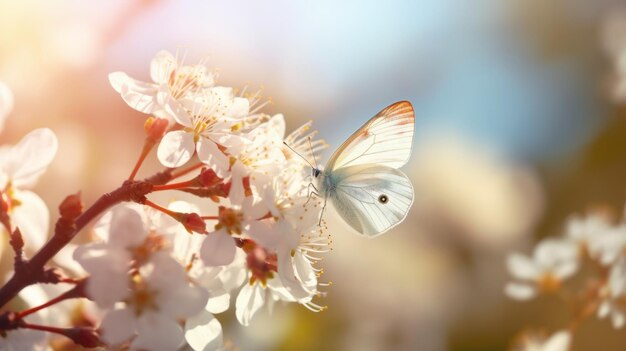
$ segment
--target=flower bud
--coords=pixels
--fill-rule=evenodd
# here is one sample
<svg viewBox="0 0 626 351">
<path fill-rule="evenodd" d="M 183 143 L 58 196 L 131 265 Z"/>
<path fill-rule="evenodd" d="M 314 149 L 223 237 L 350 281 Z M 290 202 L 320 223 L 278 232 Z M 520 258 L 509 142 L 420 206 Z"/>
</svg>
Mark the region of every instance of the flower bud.
<svg viewBox="0 0 626 351">
<path fill-rule="evenodd" d="M 197 181 L 201 187 L 212 187 L 222 182 L 222 179 L 211 169 L 210 168 L 206 169 L 203 168 L 200 174 L 197 178 Z"/>
<path fill-rule="evenodd" d="M 200 233 L 206 233 L 206 224 L 202 217 L 195 213 L 186 213 L 181 215 L 179 221 L 185 228 L 189 233 L 193 232 Z"/>
<path fill-rule="evenodd" d="M 149 117 L 144 124 L 144 129 L 149 139 L 156 141 L 162 138 L 169 124 L 169 122 L 165 119 L 159 118 Z"/>
<path fill-rule="evenodd" d="M 61 218 L 65 220 L 72 221 L 82 214 L 83 210 L 83 204 L 80 198 L 81 194 L 79 191 L 78 193 L 71 195 L 67 196 L 60 205 L 59 209 L 61 216 Z"/>
<path fill-rule="evenodd" d="M 104 345 L 103 344 L 97 331 L 91 328 L 79 327 L 75 327 L 73 328 L 69 328 L 65 330 L 64 335 L 69 338 L 78 345 L 88 348 L 93 348 Z"/>
</svg>

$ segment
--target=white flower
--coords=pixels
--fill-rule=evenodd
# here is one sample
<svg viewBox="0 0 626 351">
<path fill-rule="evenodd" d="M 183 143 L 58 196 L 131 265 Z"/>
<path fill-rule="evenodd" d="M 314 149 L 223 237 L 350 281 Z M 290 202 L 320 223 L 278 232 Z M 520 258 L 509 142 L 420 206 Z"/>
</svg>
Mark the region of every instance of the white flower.
<svg viewBox="0 0 626 351">
<path fill-rule="evenodd" d="M 197 260 L 204 237 L 196 234 L 191 235 L 180 225 L 173 240 L 173 256 L 187 269 L 190 279 L 198 286 L 204 289 L 208 294 L 208 300 L 206 306 L 197 314 L 188 318 L 185 324 L 185 338 L 188 344 L 195 350 L 213 350 L 221 348 L 223 343 L 221 326 L 218 320 L 214 318 L 212 314 L 221 313 L 227 310 L 230 304 L 230 292 L 241 285 L 246 276 L 243 267 L 243 257 L 235 258 L 229 266 L 213 267 L 205 266 L 201 260 Z M 170 204 L 169 209 L 181 212 L 197 212 L 197 208 L 185 202 L 179 201 Z"/>
<path fill-rule="evenodd" d="M 0 132 L 2 131 L 8 114 L 12 111 L 13 107 L 13 95 L 11 91 L 7 85 L 1 82 L 0 83 Z"/>
<path fill-rule="evenodd" d="M 171 111 L 173 117 L 183 128 L 182 130 L 170 131 L 162 139 L 158 149 L 158 158 L 165 167 L 177 167 L 185 164 L 196 151 L 200 160 L 210 166 L 220 177 L 224 177 L 230 166 L 228 157 L 223 153 L 227 150 L 237 153 L 243 141 L 235 132 L 241 127 L 241 119 L 248 114 L 248 99 L 234 97 L 231 88 L 215 87 L 205 90 L 192 99 L 183 99 L 177 111 Z"/>
<path fill-rule="evenodd" d="M 565 330 L 560 330 L 547 338 L 539 334 L 528 334 L 523 336 L 513 348 L 514 351 L 568 351 L 571 343 L 572 336 L 570 332 Z"/>
<path fill-rule="evenodd" d="M 591 240 L 589 241 L 588 246 L 589 255 L 605 266 L 609 266 L 615 262 L 620 256 L 622 256 L 626 247 L 626 223 L 622 223 L 611 227 L 601 232 Z"/>
<path fill-rule="evenodd" d="M 508 296 L 514 299 L 521 300 L 526 300 L 534 298 L 538 293 L 545 292 L 554 292 L 560 289 L 563 281 L 576 273 L 579 267 L 578 247 L 573 241 L 549 238 L 541 241 L 534 250 L 532 258 L 516 253 L 509 255 L 507 262 L 508 269 L 512 276 L 518 281 L 507 284 L 505 291 Z"/>
<path fill-rule="evenodd" d="M 156 115 L 158 117 L 172 119 L 172 111 L 177 111 L 181 109 L 179 99 L 191 96 L 202 89 L 213 86 L 215 80 L 213 74 L 207 71 L 206 67 L 202 65 L 187 66 L 179 63 L 173 55 L 166 51 L 160 51 L 151 62 L 150 75 L 153 82 L 144 82 L 131 78 L 123 72 L 114 72 L 109 75 L 109 79 L 112 86 L 122 97 L 129 106 L 143 113 Z"/>
<path fill-rule="evenodd" d="M 566 236 L 574 240 L 580 244 L 587 246 L 601 235 L 605 234 L 611 227 L 611 224 L 607 218 L 607 217 L 599 213 L 595 213 L 583 217 L 579 216 L 573 216 L 568 219 L 566 225 Z"/>
<path fill-rule="evenodd" d="M 252 196 L 244 197 L 241 202 L 232 200 L 230 207 L 220 206 L 218 209 L 218 222 L 215 226 L 215 231 L 209 233 L 202 245 L 200 255 L 205 264 L 209 266 L 221 266 L 231 264 L 235 257 L 237 247 L 233 236 L 245 236 L 250 230 L 251 226 L 254 222 L 258 221 L 268 213 L 267 206 L 262 202 L 255 202 Z"/>
<path fill-rule="evenodd" d="M 328 237 L 321 236 L 321 229 L 317 229 L 299 237 L 298 244 L 288 252 L 279 251 L 275 252 L 266 248 L 251 240 L 243 240 L 243 250 L 247 253 L 246 266 L 248 273 L 248 282 L 241 289 L 236 301 L 236 315 L 238 320 L 242 325 L 247 326 L 253 317 L 266 303 L 271 310 L 275 301 L 298 302 L 314 312 L 322 311 L 326 308 L 313 303 L 312 299 L 320 293 L 317 288 L 318 282 L 317 278 L 320 270 L 314 268 L 313 264 L 321 259 L 316 254 L 327 252 Z"/>
<path fill-rule="evenodd" d="M 243 144 L 239 154 L 230 154 L 231 172 L 231 188 L 229 194 L 230 199 L 237 202 L 241 202 L 245 194 L 243 182 L 243 178 L 254 178 L 255 176 L 264 175 L 268 177 L 272 177 L 278 174 L 284 169 L 285 155 L 282 150 L 284 146 L 282 138 L 284 133 L 284 121 L 282 115 L 276 115 L 266 122 L 261 124 L 246 135 L 251 142 Z"/>
<path fill-rule="evenodd" d="M 151 215 L 144 210 L 144 206 L 133 204 L 121 204 L 111 210 L 95 225 L 95 233 L 106 241 L 82 245 L 75 250 L 74 257 L 90 275 L 87 291 L 89 295 L 99 306 L 107 308 L 111 307 L 125 296 L 128 290 L 129 271 L 132 265 L 136 268 L 150 260 L 152 255 L 166 248 L 168 244 L 165 238 L 174 234 L 174 227 L 168 217 Z M 155 222 L 160 227 L 155 227 Z"/>
<path fill-rule="evenodd" d="M 13 229 L 18 226 L 24 237 L 26 249 L 31 252 L 42 246 L 48 236 L 49 216 L 48 208 L 40 197 L 34 193 L 25 189 L 33 186 L 55 157 L 58 147 L 58 142 L 56 136 L 50 129 L 42 128 L 33 131 L 26 135 L 15 146 L 4 146 L 0 148 L 0 190 L 2 194 L 2 199 L 8 207 L 8 212 L 11 218 Z"/>
<path fill-rule="evenodd" d="M 189 285 L 185 271 L 177 261 L 164 252 L 160 252 L 151 256 L 150 261 L 141 267 L 138 273 L 133 274 L 128 293 L 114 308 L 106 314 L 101 323 L 102 338 L 111 345 L 118 345 L 132 338 L 130 350 L 175 350 L 183 343 L 184 334 L 178 320 L 196 315 L 207 302 L 207 293 L 199 287 Z"/>
<path fill-rule="evenodd" d="M 607 284 L 601 289 L 600 294 L 602 297 L 602 301 L 597 311 L 598 318 L 603 318 L 610 317 L 614 328 L 619 329 L 623 327 L 626 323 L 626 306 L 624 302 L 626 298 L 626 258 L 622 257 L 611 267 Z"/>
</svg>

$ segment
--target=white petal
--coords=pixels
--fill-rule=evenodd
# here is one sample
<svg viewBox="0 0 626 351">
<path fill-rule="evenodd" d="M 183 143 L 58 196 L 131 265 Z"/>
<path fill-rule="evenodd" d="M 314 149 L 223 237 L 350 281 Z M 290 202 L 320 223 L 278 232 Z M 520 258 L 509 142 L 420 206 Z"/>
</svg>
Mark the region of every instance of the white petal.
<svg viewBox="0 0 626 351">
<path fill-rule="evenodd" d="M 512 253 L 507 258 L 507 267 L 509 271 L 512 276 L 518 279 L 527 280 L 531 280 L 538 276 L 540 272 L 532 260 L 526 256 L 516 253 Z"/>
<path fill-rule="evenodd" d="M 545 351 L 568 351 L 571 341 L 571 336 L 570 332 L 564 330 L 556 333 L 543 345 L 542 350 Z"/>
<path fill-rule="evenodd" d="M 158 94 L 158 98 L 165 114 L 166 114 L 176 121 L 179 124 L 185 127 L 191 128 L 193 129 L 192 121 L 188 111 L 182 104 L 171 96 L 168 89 L 167 93 L 163 91 Z"/>
<path fill-rule="evenodd" d="M 104 317 L 100 325 L 100 328 L 102 332 L 102 340 L 111 345 L 117 345 L 129 339 L 136 332 L 136 320 L 133 312 L 129 309 L 117 310 L 109 311 Z"/>
<path fill-rule="evenodd" d="M 207 291 L 197 286 L 192 286 L 184 285 L 177 288 L 171 288 L 168 292 L 168 303 L 160 305 L 163 311 L 171 316 L 181 317 L 184 318 L 193 315 L 206 306 L 209 295 Z"/>
<path fill-rule="evenodd" d="M 212 291 L 205 308 L 208 311 L 215 314 L 221 313 L 225 311 L 229 308 L 230 304 L 230 294 L 224 290 L 220 290 L 222 291 L 214 292 Z"/>
<path fill-rule="evenodd" d="M 210 351 L 217 350 L 223 347 L 223 337 L 221 324 L 219 322 L 210 312 L 204 310 L 196 316 L 187 319 L 185 326 L 185 339 L 194 351 Z"/>
<path fill-rule="evenodd" d="M 274 251 L 282 244 L 281 239 L 292 233 L 285 233 L 281 230 L 286 226 L 279 225 L 282 223 L 274 223 L 268 220 L 256 221 L 249 221 L 249 228 L 247 231 L 249 236 L 255 241 L 265 248 Z"/>
<path fill-rule="evenodd" d="M 609 314 L 611 310 L 611 308 L 610 303 L 607 301 L 603 301 L 598 308 L 597 313 L 597 317 L 601 319 L 604 318 L 606 318 Z"/>
<path fill-rule="evenodd" d="M 236 302 L 236 316 L 239 322 L 244 326 L 248 326 L 251 320 L 264 304 L 265 300 L 265 290 L 258 284 L 245 284 L 239 293 Z"/>
<path fill-rule="evenodd" d="M 621 329 L 626 323 L 626 317 L 623 312 L 616 310 L 614 310 L 612 314 L 612 324 L 615 329 Z"/>
<path fill-rule="evenodd" d="M 249 109 L 250 105 L 248 99 L 236 97 L 233 101 L 232 105 L 226 113 L 227 116 L 230 117 L 238 118 L 247 116 L 249 113 Z"/>
<path fill-rule="evenodd" d="M 161 83 L 167 83 L 170 77 L 172 71 L 177 68 L 177 62 L 173 55 L 167 51 L 163 50 L 157 53 L 155 57 L 150 64 L 150 74 L 151 78 L 154 82 Z"/>
<path fill-rule="evenodd" d="M 311 293 L 315 292 L 317 285 L 317 276 L 312 265 L 310 261 L 305 258 L 301 251 L 297 251 L 294 256 L 294 261 L 296 272 L 297 277 L 302 283 L 305 288 Z"/>
<path fill-rule="evenodd" d="M 7 115 L 12 111 L 14 102 L 13 95 L 11 91 L 8 86 L 1 82 L 0 83 L 0 133 L 3 129 L 4 125 Z"/>
<path fill-rule="evenodd" d="M 129 268 L 131 257 L 127 250 L 113 248 L 102 243 L 97 243 L 93 244 L 78 246 L 74 252 L 74 257 L 91 276 L 86 286 L 87 292 L 91 299 L 97 303 L 100 307 L 111 307 L 117 302 L 128 296 L 129 290 L 127 282 Z"/>
<path fill-rule="evenodd" d="M 131 345 L 131 350 L 169 351 L 178 349 L 183 341 L 183 330 L 177 321 L 159 313 L 144 313 L 138 321 L 137 326 L 137 332 L 138 336 L 134 339 Z"/>
<path fill-rule="evenodd" d="M 200 161 L 208 165 L 211 169 L 215 171 L 218 176 L 223 177 L 228 173 L 230 166 L 229 158 L 217 147 L 216 143 L 210 139 L 202 137 L 198 142 L 197 149 L 198 157 Z"/>
<path fill-rule="evenodd" d="M 41 128 L 33 131 L 22 138 L 18 144 L 11 148 L 8 163 L 1 166 L 10 176 L 15 187 L 20 188 L 34 185 L 37 179 L 45 170 L 55 157 L 58 147 L 58 143 L 56 135 L 49 129 L 45 128 Z"/>
<path fill-rule="evenodd" d="M 521 300 L 521 301 L 533 299 L 537 295 L 537 291 L 535 287 L 529 285 L 514 283 L 508 283 L 505 288 L 505 294 L 511 298 L 517 300 Z"/>
<path fill-rule="evenodd" d="M 562 280 L 563 280 L 570 277 L 576 273 L 578 271 L 579 265 L 578 261 L 573 260 L 571 261 L 567 261 L 563 262 L 557 266 L 555 268 L 553 272 L 556 277 Z"/>
<path fill-rule="evenodd" d="M 181 130 L 168 132 L 162 139 L 157 150 L 158 159 L 164 166 L 173 168 L 174 167 L 178 167 L 184 165 L 192 156 L 195 150 L 195 146 L 192 134 Z"/>
<path fill-rule="evenodd" d="M 49 211 L 46 205 L 40 197 L 34 193 L 29 191 L 19 191 L 15 190 L 14 197 L 22 203 L 19 206 L 15 207 L 12 216 L 13 224 L 20 229 L 25 243 L 25 247 L 28 253 L 32 253 L 42 247 L 47 240 L 48 236 L 49 222 Z"/>
<path fill-rule="evenodd" d="M 128 206 L 123 204 L 115 207 L 112 211 L 112 217 L 110 222 L 109 235 L 109 244 L 124 248 L 130 248 L 142 244 L 149 233 L 145 219 L 145 214 L 137 208 L 133 206 Z"/>
<path fill-rule="evenodd" d="M 112 86 L 121 96 L 128 106 L 140 112 L 148 114 L 153 113 L 158 108 L 155 104 L 156 96 L 158 89 L 155 84 L 148 83 L 133 79 L 123 72 L 115 72 L 110 74 L 109 75 L 109 80 Z"/>
<path fill-rule="evenodd" d="M 200 255 L 205 264 L 209 266 L 221 266 L 230 264 L 234 259 L 237 247 L 232 237 L 225 232 L 221 230 L 208 234 L 202 245 Z"/>
<path fill-rule="evenodd" d="M 245 197 L 245 190 L 243 184 L 243 178 L 248 175 L 248 169 L 241 162 L 237 161 L 232 168 L 231 179 L 231 188 L 229 194 L 229 199 L 232 204 L 242 204 Z"/>
</svg>

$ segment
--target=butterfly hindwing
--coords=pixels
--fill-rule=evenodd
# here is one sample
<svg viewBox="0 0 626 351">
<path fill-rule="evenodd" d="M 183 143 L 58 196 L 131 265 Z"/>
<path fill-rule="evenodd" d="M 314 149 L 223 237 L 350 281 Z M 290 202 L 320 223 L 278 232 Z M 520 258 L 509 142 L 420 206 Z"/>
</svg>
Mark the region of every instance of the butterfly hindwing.
<svg viewBox="0 0 626 351">
<path fill-rule="evenodd" d="M 406 164 L 410 156 L 414 127 L 414 111 L 412 105 L 407 101 L 401 101 L 391 105 L 381 111 L 358 130 L 336 150 L 328 162 L 326 169 L 331 169 L 368 164 L 379 164 L 394 168 L 398 168 Z"/>
<path fill-rule="evenodd" d="M 402 221 L 406 216 L 413 201 L 413 189 L 409 180 L 401 171 L 387 166 L 376 164 L 368 164 L 340 168 L 330 175 L 333 187 L 329 189 L 327 195 L 332 201 L 340 216 L 357 231 L 367 236 L 372 237 L 384 233 Z"/>
</svg>

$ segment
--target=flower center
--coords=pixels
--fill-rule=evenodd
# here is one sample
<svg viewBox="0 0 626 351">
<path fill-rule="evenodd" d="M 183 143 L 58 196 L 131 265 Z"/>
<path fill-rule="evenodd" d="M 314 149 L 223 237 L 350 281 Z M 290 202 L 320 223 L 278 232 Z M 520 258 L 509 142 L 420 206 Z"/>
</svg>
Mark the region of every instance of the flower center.
<svg viewBox="0 0 626 351">
<path fill-rule="evenodd" d="M 538 278 L 537 284 L 540 290 L 544 293 L 551 293 L 555 292 L 559 290 L 561 286 L 561 280 L 550 272 L 547 272 Z"/>
<path fill-rule="evenodd" d="M 277 273 L 277 254 L 269 252 L 264 248 L 260 246 L 250 239 L 244 239 L 243 245 L 243 249 L 246 254 L 246 265 L 251 273 L 249 284 L 253 284 L 258 280 L 263 286 L 267 286 L 267 280 L 273 278 L 276 271 Z"/>
<path fill-rule="evenodd" d="M 168 86 L 173 97 L 176 99 L 183 97 L 187 92 L 198 89 L 203 86 L 201 81 L 202 75 L 199 68 L 195 65 L 190 67 L 184 67 L 172 70 L 172 71 L 168 80 Z"/>
<path fill-rule="evenodd" d="M 138 317 L 148 310 L 158 310 L 158 306 L 156 303 L 156 297 L 158 293 L 157 291 L 151 290 L 138 274 L 136 274 L 132 277 L 131 284 L 131 290 L 132 288 L 131 296 L 125 301 L 128 305 L 132 305 L 135 313 Z"/>
<path fill-rule="evenodd" d="M 152 232 L 146 238 L 142 244 L 138 246 L 130 248 L 131 253 L 136 265 L 136 266 L 140 266 L 147 262 L 152 254 L 157 252 L 161 250 L 166 246 L 167 242 L 163 237 Z"/>
<path fill-rule="evenodd" d="M 242 230 L 243 213 L 239 210 L 220 206 L 218 210 L 218 222 L 215 226 L 215 229 L 218 230 L 224 228 L 230 234 L 241 234 Z"/>
</svg>

